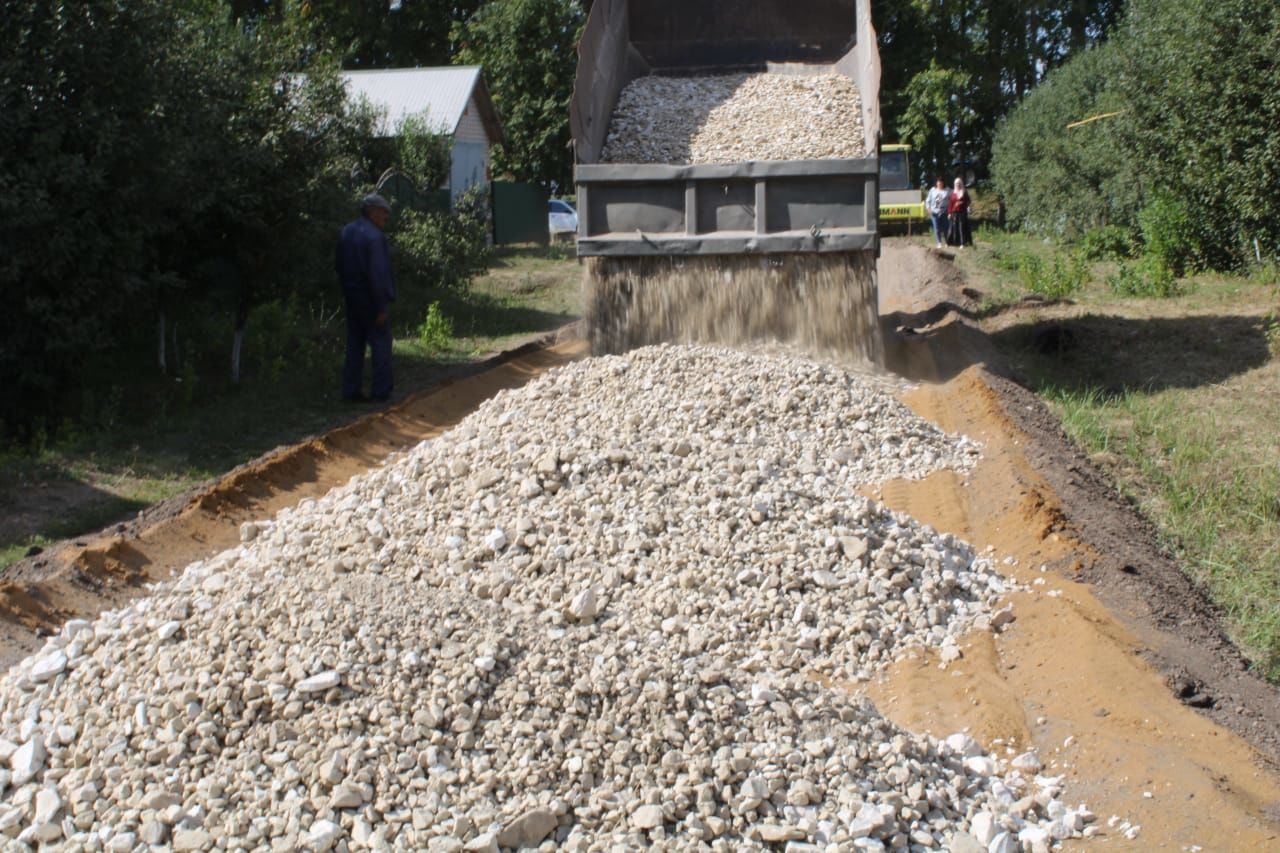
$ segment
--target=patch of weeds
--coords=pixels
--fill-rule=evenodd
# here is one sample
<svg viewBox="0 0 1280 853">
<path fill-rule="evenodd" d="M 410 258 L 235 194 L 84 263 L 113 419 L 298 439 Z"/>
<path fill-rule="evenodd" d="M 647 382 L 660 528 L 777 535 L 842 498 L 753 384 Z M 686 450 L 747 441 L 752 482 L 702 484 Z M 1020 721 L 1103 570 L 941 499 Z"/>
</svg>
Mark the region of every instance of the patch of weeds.
<svg viewBox="0 0 1280 853">
<path fill-rule="evenodd" d="M 1028 259 L 1039 260 L 1035 255 L 1015 248 L 1005 243 L 993 245 L 990 253 L 992 265 L 999 270 L 1017 273 Z"/>
<path fill-rule="evenodd" d="M 1269 350 L 1273 356 L 1280 356 L 1280 265 L 1275 260 L 1254 266 L 1249 272 L 1248 279 L 1251 284 L 1271 288 L 1270 302 L 1271 306 L 1264 320 L 1264 332 Z"/>
<path fill-rule="evenodd" d="M 1173 271 L 1160 257 L 1153 255 L 1146 255 L 1132 263 L 1123 260 L 1119 263 L 1116 273 L 1107 277 L 1107 283 L 1113 292 L 1121 296 L 1157 298 L 1166 298 L 1178 296 L 1185 292 L 1184 286 L 1175 276 Z"/>
<path fill-rule="evenodd" d="M 1017 272 L 1024 287 L 1029 291 L 1041 294 L 1051 299 L 1060 299 L 1069 296 L 1082 288 L 1089 278 L 1089 271 L 1087 262 L 1081 254 L 1077 253 L 1064 260 L 1063 255 L 1056 252 L 1048 263 L 1036 256 L 1028 254 L 1020 258 Z"/>
<path fill-rule="evenodd" d="M 428 307 L 426 316 L 418 328 L 417 333 L 418 341 L 429 354 L 437 354 L 448 349 L 454 338 L 454 328 L 452 320 L 444 314 L 438 301 L 433 301 Z"/>
<path fill-rule="evenodd" d="M 573 240 L 561 240 L 551 239 L 546 246 L 544 252 L 544 256 L 547 260 L 556 261 L 562 261 L 574 258 L 576 255 L 576 248 Z"/>
<path fill-rule="evenodd" d="M 1273 261 L 1254 266 L 1249 272 L 1249 281 L 1254 284 L 1272 287 L 1280 289 L 1280 264 Z M 1280 296 L 1279 290 L 1276 296 Z"/>
<path fill-rule="evenodd" d="M 51 542 L 43 537 L 34 537 L 27 542 L 23 543 L 0 546 L 0 575 L 12 565 L 27 556 L 32 547 L 45 547 Z"/>
</svg>

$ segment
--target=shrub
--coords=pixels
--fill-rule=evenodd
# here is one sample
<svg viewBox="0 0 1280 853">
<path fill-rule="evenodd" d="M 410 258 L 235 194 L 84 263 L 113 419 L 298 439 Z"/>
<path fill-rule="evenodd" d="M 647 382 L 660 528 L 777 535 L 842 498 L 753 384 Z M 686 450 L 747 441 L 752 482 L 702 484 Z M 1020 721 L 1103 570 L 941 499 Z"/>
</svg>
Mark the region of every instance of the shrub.
<svg viewBox="0 0 1280 853">
<path fill-rule="evenodd" d="M 438 213 L 402 212 L 394 240 L 395 268 L 401 279 L 410 285 L 426 289 L 465 290 L 474 276 L 485 268 L 491 253 L 488 243 L 487 196 L 480 190 L 471 190 L 459 196 L 452 211 Z"/>
<path fill-rule="evenodd" d="M 1186 206 L 1168 195 L 1159 195 L 1142 210 L 1138 217 L 1144 243 L 1146 255 L 1155 258 L 1176 276 L 1182 276 L 1200 255 L 1197 237 L 1193 230 Z"/>
<path fill-rule="evenodd" d="M 444 314 L 438 301 L 433 301 L 429 306 L 425 318 L 418 328 L 418 341 L 430 353 L 439 353 L 447 349 L 453 338 L 454 329 L 452 320 Z"/>
<path fill-rule="evenodd" d="M 1112 291 L 1119 295 L 1126 296 L 1165 298 L 1178 295 L 1184 291 L 1170 267 L 1158 256 L 1149 254 L 1132 263 L 1122 260 L 1116 273 L 1108 277 L 1107 281 Z"/>
</svg>

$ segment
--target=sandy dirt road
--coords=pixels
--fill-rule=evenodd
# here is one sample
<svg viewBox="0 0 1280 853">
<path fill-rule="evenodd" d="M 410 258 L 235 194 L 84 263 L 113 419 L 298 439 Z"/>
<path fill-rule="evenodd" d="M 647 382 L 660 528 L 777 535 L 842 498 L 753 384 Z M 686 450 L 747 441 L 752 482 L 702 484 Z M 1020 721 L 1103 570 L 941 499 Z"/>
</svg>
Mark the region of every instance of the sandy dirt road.
<svg viewBox="0 0 1280 853">
<path fill-rule="evenodd" d="M 1280 787 L 1275 770 L 1278 691 L 1251 676 L 1221 633 L 1218 617 L 1154 543 L 1153 532 L 1109 491 L 1103 479 L 1065 439 L 1035 396 L 1000 378 L 998 356 L 979 332 L 964 322 L 966 295 L 947 257 L 920 248 L 890 244 L 881 262 L 881 312 L 890 328 L 890 367 L 923 382 L 903 399 L 915 412 L 948 431 L 964 433 L 984 444 L 982 461 L 966 479 L 945 470 L 921 482 L 888 482 L 870 493 L 895 509 L 1017 562 L 1001 569 L 1032 590 L 1011 596 L 1018 619 L 1001 634 L 974 635 L 963 645 L 965 657 L 944 669 L 932 654 L 904 660 L 868 692 L 886 714 L 909 729 L 942 735 L 966 729 L 986 745 L 1001 741 L 1016 749 L 1034 748 L 1051 764 L 1045 773 L 1066 775 L 1070 800 L 1083 800 L 1104 819 L 1114 815 L 1143 827 L 1135 840 L 1109 834 L 1107 847 L 1131 850 L 1264 850 L 1280 848 Z M 1212 702 L 1211 717 L 1185 703 Z"/>
<path fill-rule="evenodd" d="M 1001 568 L 1030 589 L 1012 596 L 1017 620 L 999 635 L 971 636 L 960 660 L 943 669 L 932 655 L 905 659 L 866 689 L 887 715 L 906 727 L 943 736 L 965 728 L 990 747 L 1036 748 L 1067 781 L 1068 800 L 1087 803 L 1100 817 L 1106 834 L 1091 845 L 1128 850 L 1280 850 L 1280 692 L 1252 677 L 1221 631 L 1218 616 L 1154 544 L 1152 531 L 1111 493 L 1105 481 L 1064 438 L 1037 398 L 1001 377 L 998 359 L 986 338 L 964 318 L 971 300 L 946 256 L 889 240 L 879 268 L 888 367 L 921 383 L 903 399 L 917 413 L 951 432 L 963 432 L 984 445 L 984 459 L 966 479 L 946 470 L 920 482 L 888 482 L 870 491 L 872 497 L 1016 562 Z M 310 441 L 275 451 L 136 525 L 59 547 L 10 571 L 0 583 L 0 656 L 7 665 L 39 645 L 39 635 L 67 619 L 115 607 L 188 564 L 238 543 L 238 525 L 319 494 L 457 422 L 484 399 L 587 353 L 582 342 L 568 341 L 518 352 L 472 377 L 449 383 Z M 1126 839 L 1105 825 L 1111 814 L 1142 826 L 1136 839 Z"/>
</svg>

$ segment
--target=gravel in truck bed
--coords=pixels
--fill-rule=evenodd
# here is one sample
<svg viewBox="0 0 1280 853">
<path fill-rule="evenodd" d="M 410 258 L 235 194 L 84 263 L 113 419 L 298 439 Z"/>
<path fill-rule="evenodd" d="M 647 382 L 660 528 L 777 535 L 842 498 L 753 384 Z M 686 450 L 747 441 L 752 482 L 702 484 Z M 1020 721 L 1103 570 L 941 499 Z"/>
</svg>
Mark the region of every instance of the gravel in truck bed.
<svg viewBox="0 0 1280 853">
<path fill-rule="evenodd" d="M 501 849 L 764 849 L 786 841 L 789 850 L 1040 849 L 1081 831 L 1092 815 L 1063 805 L 1033 754 L 998 760 L 962 733 L 941 741 L 899 730 L 849 689 L 911 647 L 935 646 L 946 662 L 960 633 L 1001 626 L 1011 615 L 996 603 L 1006 584 L 970 547 L 855 495 L 865 482 L 971 467 L 979 451 L 970 441 L 945 435 L 895 401 L 882 380 L 787 356 L 667 346 L 576 363 L 491 399 L 454 429 L 329 493 L 241 529 L 242 546 L 188 567 L 177 582 L 95 622 L 74 621 L 0 682 L 0 833 L 12 843 L 110 851 L 244 849 L 495 851 Z"/>
<path fill-rule="evenodd" d="M 852 80 L 842 75 L 797 76 L 781 74 L 738 74 L 694 77 L 645 76 L 632 81 L 620 93 L 601 158 L 606 163 L 696 164 L 780 160 L 859 158 L 866 155 L 859 94 Z"/>
</svg>

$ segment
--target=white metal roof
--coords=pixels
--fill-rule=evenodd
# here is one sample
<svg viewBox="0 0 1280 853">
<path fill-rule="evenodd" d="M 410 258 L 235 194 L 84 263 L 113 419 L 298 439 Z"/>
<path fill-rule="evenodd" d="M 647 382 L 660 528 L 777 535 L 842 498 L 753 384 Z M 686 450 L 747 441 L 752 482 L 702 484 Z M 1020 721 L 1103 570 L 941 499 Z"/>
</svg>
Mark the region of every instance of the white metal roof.
<svg viewBox="0 0 1280 853">
<path fill-rule="evenodd" d="M 455 132 L 480 78 L 480 66 L 453 66 L 448 67 L 411 68 L 346 71 L 341 73 L 350 96 L 357 101 L 362 97 L 385 112 L 377 129 L 381 135 L 391 135 L 404 117 L 425 112 L 433 129 L 451 133 Z M 487 100 L 487 90 L 482 97 Z"/>
</svg>

